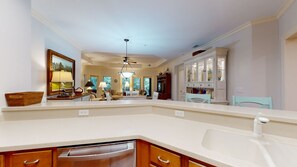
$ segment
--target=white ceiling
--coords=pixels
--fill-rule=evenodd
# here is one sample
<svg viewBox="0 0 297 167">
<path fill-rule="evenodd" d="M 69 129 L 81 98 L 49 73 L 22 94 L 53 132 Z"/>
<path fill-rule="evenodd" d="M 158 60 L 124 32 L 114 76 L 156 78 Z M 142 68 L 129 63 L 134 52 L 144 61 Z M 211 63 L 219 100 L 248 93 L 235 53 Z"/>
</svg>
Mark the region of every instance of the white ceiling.
<svg viewBox="0 0 297 167">
<path fill-rule="evenodd" d="M 32 9 L 62 31 L 62 33 L 82 48 L 84 53 L 90 53 L 89 57 L 94 60 L 96 57 L 95 53 L 99 52 L 98 56 L 107 53 L 106 56 L 111 55 L 119 55 L 125 53 L 125 45 L 124 38 L 129 38 L 128 49 L 128 54 L 138 55 L 138 57 L 147 57 L 156 56 L 162 58 L 159 60 L 170 59 L 179 56 L 192 49 L 192 46 L 204 44 L 215 38 L 248 21 L 267 17 L 274 16 L 286 0 L 124 0 L 126 1 L 118 0 L 32 0 Z"/>
</svg>

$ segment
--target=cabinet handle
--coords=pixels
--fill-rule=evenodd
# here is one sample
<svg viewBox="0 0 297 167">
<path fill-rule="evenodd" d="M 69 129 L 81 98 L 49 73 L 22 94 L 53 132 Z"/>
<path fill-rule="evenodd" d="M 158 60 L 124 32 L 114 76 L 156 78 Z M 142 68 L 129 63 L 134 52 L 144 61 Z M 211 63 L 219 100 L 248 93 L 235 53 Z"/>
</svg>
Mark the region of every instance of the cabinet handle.
<svg viewBox="0 0 297 167">
<path fill-rule="evenodd" d="M 26 161 L 23 162 L 25 166 L 30 165 L 36 164 L 40 162 L 39 161 L 41 160 L 37 159 L 33 161 L 24 160 Z"/>
<path fill-rule="evenodd" d="M 170 162 L 170 160 L 164 160 L 160 157 L 162 156 L 159 156 L 157 157 L 159 161 L 165 164 L 169 164 Z"/>
</svg>

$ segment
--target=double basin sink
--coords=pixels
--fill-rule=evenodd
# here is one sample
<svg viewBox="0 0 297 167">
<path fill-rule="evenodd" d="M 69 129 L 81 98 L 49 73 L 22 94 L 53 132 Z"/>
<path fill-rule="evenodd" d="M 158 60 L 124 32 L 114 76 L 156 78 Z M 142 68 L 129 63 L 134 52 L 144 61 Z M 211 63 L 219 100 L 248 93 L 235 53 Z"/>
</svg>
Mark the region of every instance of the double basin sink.
<svg viewBox="0 0 297 167">
<path fill-rule="evenodd" d="M 208 129 L 205 134 L 202 142 L 202 146 L 208 150 L 219 154 L 219 155 L 247 162 L 253 166 L 268 167 L 284 167 L 282 166 L 291 167 L 297 167 L 297 162 L 296 158 L 297 152 L 297 146 L 291 144 L 283 143 L 272 137 L 268 136 L 255 137 L 252 135 L 247 135 L 239 133 L 234 133 L 230 131 L 224 131 L 212 129 Z"/>
</svg>

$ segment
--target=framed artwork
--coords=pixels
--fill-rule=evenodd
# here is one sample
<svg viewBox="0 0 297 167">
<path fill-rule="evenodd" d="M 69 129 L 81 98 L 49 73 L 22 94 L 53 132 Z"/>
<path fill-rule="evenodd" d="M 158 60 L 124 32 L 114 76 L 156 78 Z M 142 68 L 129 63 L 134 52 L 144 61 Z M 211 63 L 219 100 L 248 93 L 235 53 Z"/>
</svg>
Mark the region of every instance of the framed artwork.
<svg viewBox="0 0 297 167">
<path fill-rule="evenodd" d="M 68 92 L 72 91 L 75 86 L 75 60 L 72 59 L 64 55 L 54 51 L 48 48 L 47 53 L 47 94 L 48 96 L 60 94 L 62 90 Z M 69 74 L 68 79 L 63 81 L 63 76 L 65 75 L 61 75 L 59 72 L 63 72 L 63 74 Z M 59 77 L 57 79 L 55 75 L 59 73 Z M 69 78 L 71 78 L 71 82 Z"/>
</svg>

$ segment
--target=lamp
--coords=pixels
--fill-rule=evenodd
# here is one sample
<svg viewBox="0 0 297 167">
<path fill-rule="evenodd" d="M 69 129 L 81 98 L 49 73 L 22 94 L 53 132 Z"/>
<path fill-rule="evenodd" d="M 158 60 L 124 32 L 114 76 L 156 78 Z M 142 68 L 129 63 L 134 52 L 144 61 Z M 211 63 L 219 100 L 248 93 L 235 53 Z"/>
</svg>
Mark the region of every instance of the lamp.
<svg viewBox="0 0 297 167">
<path fill-rule="evenodd" d="M 107 86 L 106 82 L 100 82 L 99 87 L 102 88 L 103 91 L 106 86 L 107 88 Z"/>
<path fill-rule="evenodd" d="M 104 98 L 104 88 L 108 86 L 107 85 L 106 82 L 100 82 L 99 86 L 98 87 L 102 88 L 102 98 Z"/>
<path fill-rule="evenodd" d="M 131 65 L 128 60 L 127 53 L 127 44 L 129 40 L 130 39 L 124 39 L 124 40 L 126 43 L 126 55 L 124 60 L 123 67 L 122 67 L 120 72 L 118 73 L 121 75 L 123 76 L 121 77 L 128 78 L 132 77 L 135 73 L 133 70 L 132 66 Z M 128 70 L 128 67 L 132 68 L 131 69 L 131 71 Z"/>
<path fill-rule="evenodd" d="M 62 85 L 62 93 L 57 97 L 66 97 L 70 95 L 67 95 L 64 91 L 64 86 L 65 86 L 64 82 L 71 82 L 72 84 L 73 80 L 72 74 L 71 72 L 67 72 L 67 71 L 62 70 L 60 71 L 53 71 L 52 79 L 51 82 L 58 82 L 59 84 L 59 92 L 60 90 L 60 85 Z"/>
<path fill-rule="evenodd" d="M 91 86 L 92 88 L 94 85 L 89 79 L 85 85 L 86 88 L 87 86 L 87 91 L 90 93 L 92 90 Z"/>
</svg>

